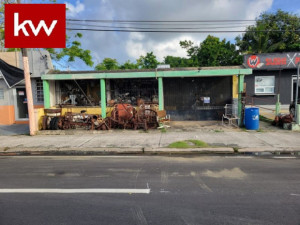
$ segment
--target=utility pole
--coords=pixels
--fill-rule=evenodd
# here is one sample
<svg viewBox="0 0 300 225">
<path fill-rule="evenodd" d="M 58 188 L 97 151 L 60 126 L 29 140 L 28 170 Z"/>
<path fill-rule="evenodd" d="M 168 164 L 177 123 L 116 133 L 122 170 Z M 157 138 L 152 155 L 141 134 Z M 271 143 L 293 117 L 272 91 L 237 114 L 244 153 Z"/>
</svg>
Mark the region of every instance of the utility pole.
<svg viewBox="0 0 300 225">
<path fill-rule="evenodd" d="M 31 136 L 35 135 L 36 129 L 34 115 L 33 99 L 32 95 L 32 91 L 30 75 L 29 63 L 27 49 L 25 48 L 23 48 L 21 49 L 23 62 L 24 71 L 25 85 L 26 89 L 27 103 L 29 119 L 29 126 L 30 134 Z M 17 0 L 17 4 L 21 4 L 21 0 Z"/>
<path fill-rule="evenodd" d="M 294 109 L 295 119 L 298 123 L 299 122 L 298 107 L 298 97 L 299 81 L 299 73 L 300 67 L 300 63 L 299 61 L 297 68 L 297 79 L 296 88 L 296 92 L 294 105 L 295 111 Z"/>
</svg>

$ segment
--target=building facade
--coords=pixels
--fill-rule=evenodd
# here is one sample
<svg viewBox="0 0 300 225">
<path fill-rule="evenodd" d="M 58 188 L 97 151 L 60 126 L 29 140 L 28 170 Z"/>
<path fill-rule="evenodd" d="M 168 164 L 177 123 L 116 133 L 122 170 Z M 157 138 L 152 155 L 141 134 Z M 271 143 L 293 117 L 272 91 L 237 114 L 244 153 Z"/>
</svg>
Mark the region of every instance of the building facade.
<svg viewBox="0 0 300 225">
<path fill-rule="evenodd" d="M 0 73 L 0 124 L 4 125 L 8 125 L 16 123 L 28 123 L 28 114 L 26 92 L 24 79 L 11 88 Z M 31 74 L 31 81 L 33 96 L 34 107 L 35 109 L 44 107 L 43 83 L 41 79 L 42 74 L 46 74 L 49 70 L 53 70 L 53 67 L 49 52 L 45 51 L 36 51 L 32 50 L 28 52 L 29 65 Z M 20 52 L 0 52 L 0 59 L 11 66 L 23 69 L 23 64 L 22 57 Z"/>
<path fill-rule="evenodd" d="M 244 77 L 252 73 L 252 69 L 248 69 L 241 66 L 234 66 L 232 67 L 214 67 L 192 68 L 180 68 L 148 70 L 95 71 L 83 71 L 55 72 L 46 74 L 42 76 L 44 92 L 45 108 L 49 108 L 58 107 L 63 109 L 63 113 L 67 111 L 78 112 L 85 110 L 91 114 L 101 114 L 103 119 L 109 114 L 112 106 L 111 102 L 120 102 L 119 98 L 125 97 L 120 101 L 137 106 L 140 99 L 151 104 L 157 104 L 159 110 L 166 110 L 167 114 L 171 115 L 172 120 L 215 120 L 221 119 L 224 112 L 224 106 L 235 102 L 238 106 L 240 115 L 242 111 L 241 98 L 241 94 L 244 90 Z"/>
<path fill-rule="evenodd" d="M 280 95 L 280 100 L 281 104 L 287 105 L 291 103 L 295 98 L 297 77 L 297 68 L 300 62 L 300 52 L 291 52 L 287 53 L 271 53 L 252 55 L 248 55 L 244 56 L 244 65 L 245 67 L 253 69 L 253 75 L 245 77 L 246 88 L 247 98 L 247 104 L 258 105 L 273 105 L 276 103 L 278 94 Z"/>
</svg>

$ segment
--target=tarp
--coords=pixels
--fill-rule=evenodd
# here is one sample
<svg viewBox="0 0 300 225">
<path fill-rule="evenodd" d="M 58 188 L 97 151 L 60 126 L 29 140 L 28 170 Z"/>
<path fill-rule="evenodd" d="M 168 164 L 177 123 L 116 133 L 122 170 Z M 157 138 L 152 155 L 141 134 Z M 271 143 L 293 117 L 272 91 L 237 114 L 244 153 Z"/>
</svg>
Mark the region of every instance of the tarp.
<svg viewBox="0 0 300 225">
<path fill-rule="evenodd" d="M 2 75 L 5 81 L 9 88 L 11 88 L 18 84 L 24 80 L 24 72 L 23 70 L 8 64 L 4 61 L 0 59 L 0 75 Z"/>
</svg>

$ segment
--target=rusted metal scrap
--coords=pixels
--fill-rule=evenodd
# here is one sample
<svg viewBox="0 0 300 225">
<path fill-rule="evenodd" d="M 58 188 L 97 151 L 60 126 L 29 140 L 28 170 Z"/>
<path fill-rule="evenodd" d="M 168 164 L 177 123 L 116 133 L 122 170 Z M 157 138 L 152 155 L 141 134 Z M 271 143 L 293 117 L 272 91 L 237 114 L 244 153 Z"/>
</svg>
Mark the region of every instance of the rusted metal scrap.
<svg viewBox="0 0 300 225">
<path fill-rule="evenodd" d="M 108 118 L 109 123 L 109 127 L 113 129 L 115 128 L 132 129 L 139 129 L 141 128 L 145 130 L 152 129 L 154 129 L 158 127 L 157 116 L 157 112 L 154 110 L 150 108 L 151 107 L 143 104 L 141 105 L 137 111 L 131 104 L 120 103 L 122 104 L 118 104 L 114 105 L 114 108 L 111 113 L 111 117 Z"/>
<path fill-rule="evenodd" d="M 275 119 L 272 124 L 276 126 L 283 127 L 283 124 L 286 123 L 292 123 L 294 118 L 293 119 L 293 115 L 291 114 L 287 114 L 289 115 L 279 115 L 275 117 Z"/>
<path fill-rule="evenodd" d="M 135 113 L 134 120 L 134 128 L 135 130 L 141 128 L 142 128 L 145 130 L 152 129 L 156 129 L 158 126 L 157 116 L 157 112 L 149 107 L 151 106 L 149 105 L 141 105 L 139 110 Z"/>
<path fill-rule="evenodd" d="M 132 105 L 130 104 L 120 103 L 122 104 L 115 104 L 113 110 L 111 111 L 111 115 L 108 119 L 109 128 L 115 128 L 132 129 L 133 127 L 133 122 L 135 111 L 136 111 Z"/>
</svg>

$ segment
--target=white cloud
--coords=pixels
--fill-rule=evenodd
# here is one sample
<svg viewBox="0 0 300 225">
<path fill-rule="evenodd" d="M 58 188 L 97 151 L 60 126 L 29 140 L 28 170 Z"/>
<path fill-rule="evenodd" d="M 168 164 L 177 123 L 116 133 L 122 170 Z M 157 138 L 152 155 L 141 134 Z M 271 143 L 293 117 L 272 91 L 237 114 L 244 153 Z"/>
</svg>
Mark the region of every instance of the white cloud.
<svg viewBox="0 0 300 225">
<path fill-rule="evenodd" d="M 153 52 L 157 57 L 158 61 L 163 61 L 165 56 L 172 55 L 170 56 L 187 57 L 187 55 L 186 50 L 180 47 L 179 42 L 183 40 L 190 40 L 197 44 L 197 40 L 190 36 L 182 36 L 161 42 L 156 42 L 150 39 L 150 40 L 145 41 L 143 40 L 144 38 L 143 34 L 135 33 L 133 33 L 129 35 L 129 39 L 126 44 L 126 51 L 128 55 L 132 58 L 136 59 L 140 57 L 142 55 L 146 55 L 147 52 Z M 135 35 L 138 34 L 140 35 Z"/>
<path fill-rule="evenodd" d="M 70 4 L 72 3 L 65 2 L 66 6 L 68 10 L 67 11 L 67 16 L 70 17 L 74 17 L 78 16 L 79 13 L 83 11 L 84 11 L 85 7 L 84 3 L 83 5 L 79 0 L 77 0 L 75 4 L 76 5 Z"/>
<path fill-rule="evenodd" d="M 81 2 L 77 0 L 75 5 L 73 1 L 70 12 L 78 13 L 84 10 L 85 14 L 81 14 L 81 19 L 122 20 L 238 20 L 255 19 L 263 12 L 270 10 L 274 0 L 191 0 L 187 1 L 177 0 L 125 0 L 82 0 Z M 153 51 L 160 61 L 167 55 L 179 56 L 186 57 L 186 51 L 179 46 L 179 41 L 187 39 L 199 44 L 199 42 L 204 40 L 209 33 L 190 34 L 186 35 L 178 33 L 135 33 L 113 32 L 94 32 L 82 31 L 83 35 L 82 44 L 84 48 L 90 49 L 97 60 L 101 60 L 106 57 L 115 58 L 121 63 L 129 59 L 134 60 L 147 53 Z M 216 36 L 222 39 L 233 40 L 240 33 L 212 33 L 210 34 Z M 106 26 L 132 26 L 139 27 L 143 25 L 139 24 L 113 24 L 107 23 Z M 245 29 L 240 27 L 234 29 L 238 31 Z"/>
<path fill-rule="evenodd" d="M 246 13 L 246 19 L 254 19 L 258 17 L 261 13 L 271 8 L 273 1 L 274 0 L 259 0 L 261 1 L 257 1 L 256 4 L 250 4 L 248 9 Z"/>
</svg>

